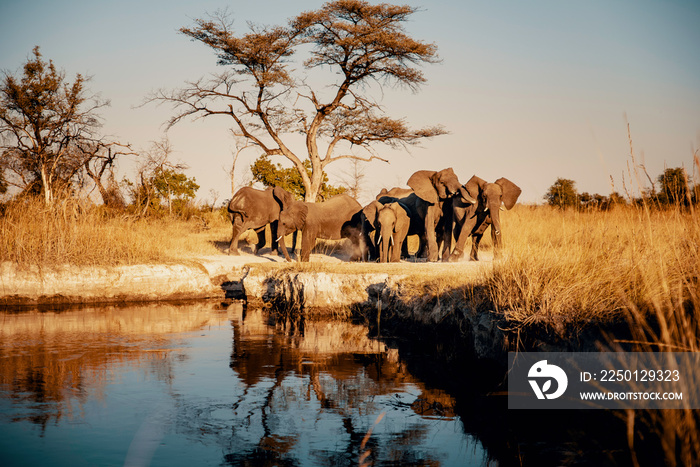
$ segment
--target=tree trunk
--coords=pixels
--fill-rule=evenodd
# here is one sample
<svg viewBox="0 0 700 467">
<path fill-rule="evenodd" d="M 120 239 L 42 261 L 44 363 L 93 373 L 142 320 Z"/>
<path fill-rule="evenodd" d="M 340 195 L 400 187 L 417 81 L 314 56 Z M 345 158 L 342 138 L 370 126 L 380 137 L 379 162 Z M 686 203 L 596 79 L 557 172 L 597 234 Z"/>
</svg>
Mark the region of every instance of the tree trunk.
<svg viewBox="0 0 700 467">
<path fill-rule="evenodd" d="M 100 179 L 96 178 L 93 178 L 93 182 L 94 182 L 102 198 L 104 206 L 109 206 L 110 202 L 110 196 Z"/>
<path fill-rule="evenodd" d="M 52 190 L 50 184 L 50 180 L 46 170 L 46 168 L 43 164 L 41 167 L 42 191 L 43 189 L 45 200 L 45 204 L 50 207 L 53 203 L 53 195 Z"/>
<path fill-rule="evenodd" d="M 313 170 L 310 181 L 310 186 L 305 186 L 306 190 L 305 197 L 305 201 L 308 202 L 314 203 L 317 201 L 318 197 L 321 187 L 323 179 L 323 169 L 319 166 L 317 170 L 316 165 L 312 163 Z"/>
</svg>

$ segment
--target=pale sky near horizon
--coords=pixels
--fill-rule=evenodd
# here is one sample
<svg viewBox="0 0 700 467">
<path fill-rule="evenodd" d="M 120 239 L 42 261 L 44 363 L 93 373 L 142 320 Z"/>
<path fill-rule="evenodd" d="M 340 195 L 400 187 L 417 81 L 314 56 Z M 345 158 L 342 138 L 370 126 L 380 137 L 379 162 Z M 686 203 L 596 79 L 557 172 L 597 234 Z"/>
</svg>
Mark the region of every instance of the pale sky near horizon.
<svg viewBox="0 0 700 467">
<path fill-rule="evenodd" d="M 383 187 L 402 186 L 415 170 L 453 167 L 463 184 L 474 174 L 491 181 L 504 176 L 523 188 L 520 202 L 541 203 L 545 191 L 559 177 L 573 179 L 581 192 L 608 194 L 611 190 L 611 176 L 616 190 L 623 193 L 623 172 L 629 189 L 637 184 L 629 179 L 630 148 L 626 124 L 629 120 L 637 162 L 643 162 L 650 176 L 655 178 L 667 167 L 685 166 L 692 174 L 693 151 L 700 147 L 700 1 L 595 0 L 583 2 L 541 1 L 407 1 L 398 2 L 422 8 L 405 27 L 414 38 L 437 44 L 442 63 L 423 67 L 428 81 L 417 94 L 401 89 L 385 89 L 382 102 L 391 117 L 403 117 L 414 127 L 441 124 L 451 133 L 429 140 L 407 152 L 377 147 L 378 154 L 391 160 L 390 164 L 376 161 L 365 165 L 364 198 L 369 199 Z M 282 24 L 301 11 L 320 8 L 322 0 L 196 1 L 123 1 L 119 2 L 14 0 L 0 0 L 0 70 L 17 74 L 35 46 L 73 81 L 76 73 L 93 76 L 88 88 L 112 104 L 101 112 L 105 133 L 143 150 L 164 136 L 164 123 L 173 112 L 168 106 L 140 105 L 148 94 L 160 88 L 172 89 L 220 69 L 211 50 L 179 33 L 178 29 L 218 9 L 229 7 L 237 33 L 247 32 L 247 23 Z M 186 172 L 201 185 L 197 199 L 209 201 L 211 189 L 219 193 L 219 202 L 231 196 L 227 170 L 231 162 L 234 143 L 227 130 L 232 122 L 223 118 L 201 120 L 181 122 L 167 133 L 175 151 L 174 158 L 191 166 Z M 346 163 L 326 167 L 332 183 L 339 183 L 349 169 Z M 241 157 L 237 170 L 239 181 L 259 152 L 250 150 Z M 132 178 L 134 161 L 123 160 L 119 174 Z"/>
</svg>

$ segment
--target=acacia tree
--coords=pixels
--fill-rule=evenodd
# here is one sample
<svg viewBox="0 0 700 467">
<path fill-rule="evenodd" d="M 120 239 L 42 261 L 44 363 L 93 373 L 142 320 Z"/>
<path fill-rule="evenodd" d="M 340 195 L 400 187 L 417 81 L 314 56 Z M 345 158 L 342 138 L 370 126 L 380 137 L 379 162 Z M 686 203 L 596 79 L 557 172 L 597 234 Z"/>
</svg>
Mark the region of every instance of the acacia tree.
<svg viewBox="0 0 700 467">
<path fill-rule="evenodd" d="M 558 178 L 555 182 L 548 190 L 544 197 L 548 204 L 562 208 L 571 207 L 577 208 L 579 204 L 578 194 L 575 186 L 575 182 L 572 180 L 562 178 Z"/>
<path fill-rule="evenodd" d="M 38 48 L 34 47 L 33 55 L 24 66 L 22 75 L 19 79 L 7 72 L 0 86 L 0 155 L 3 169 L 12 176 L 8 182 L 26 191 L 41 192 L 47 205 L 51 205 L 58 187 L 70 184 L 72 179 L 83 169 L 86 155 L 77 145 L 89 141 L 97 141 L 96 131 L 101 125 L 95 111 L 109 103 L 87 95 L 85 85 L 87 79 L 78 73 L 73 83 L 65 81 L 65 73 L 56 69 L 52 61 L 44 62 Z"/>
<path fill-rule="evenodd" d="M 269 156 L 283 156 L 291 161 L 300 174 L 305 190 L 305 201 L 315 202 L 322 185 L 324 168 L 339 159 L 382 160 L 373 149 L 379 143 L 395 148 L 418 143 L 421 139 L 446 133 L 442 127 L 436 126 L 414 130 L 402 119 L 391 118 L 368 96 L 372 84 L 404 86 L 414 91 L 426 81 L 418 65 L 437 62 L 437 46 L 411 38 L 402 26 L 417 8 L 387 4 L 374 5 L 360 0 L 336 0 L 325 4 L 318 10 L 301 13 L 283 26 L 262 26 L 250 24 L 250 32 L 239 36 L 235 34 L 225 13 L 195 21 L 195 27 L 179 30 L 185 35 L 208 46 L 216 52 L 219 64 L 227 70 L 210 78 L 188 83 L 184 88 L 171 92 L 159 91 L 148 100 L 172 103 L 177 113 L 168 121 L 169 128 L 188 116 L 205 117 L 220 115 L 233 119 L 233 135 L 246 139 Z M 314 71 L 315 82 L 323 69 L 333 71 L 333 79 L 312 88 L 303 73 L 299 76 L 293 60 L 305 54 L 301 69 L 308 73 Z M 304 154 L 291 148 L 289 135 L 305 134 Z M 310 164 L 310 173 L 303 167 L 306 159 Z M 353 152 L 353 147 L 362 148 L 360 154 Z"/>
</svg>

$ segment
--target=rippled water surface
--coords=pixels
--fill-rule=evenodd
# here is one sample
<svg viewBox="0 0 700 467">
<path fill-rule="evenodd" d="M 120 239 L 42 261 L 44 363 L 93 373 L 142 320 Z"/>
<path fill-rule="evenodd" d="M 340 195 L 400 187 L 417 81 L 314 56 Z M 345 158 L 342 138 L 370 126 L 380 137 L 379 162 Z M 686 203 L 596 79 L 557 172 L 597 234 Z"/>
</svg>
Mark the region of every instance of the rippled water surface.
<svg viewBox="0 0 700 467">
<path fill-rule="evenodd" d="M 360 465 L 361 458 L 376 465 L 484 465 L 487 461 L 480 443 L 464 432 L 462 421 L 454 412 L 455 401 L 446 393 L 430 388 L 410 374 L 396 352 L 367 337 L 367 328 L 339 322 L 306 322 L 302 328 L 271 322 L 265 313 L 235 304 L 224 311 L 208 303 L 201 304 L 90 308 L 57 312 L 1 312 L 0 320 L 0 466 L 29 465 L 109 466 L 114 465 L 206 466 L 211 465 Z"/>
</svg>

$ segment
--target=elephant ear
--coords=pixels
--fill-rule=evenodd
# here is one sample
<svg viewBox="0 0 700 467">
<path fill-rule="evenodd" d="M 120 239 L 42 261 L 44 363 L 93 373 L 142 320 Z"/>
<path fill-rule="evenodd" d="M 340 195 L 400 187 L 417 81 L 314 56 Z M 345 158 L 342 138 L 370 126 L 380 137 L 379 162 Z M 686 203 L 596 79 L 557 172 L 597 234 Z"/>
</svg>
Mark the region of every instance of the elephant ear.
<svg viewBox="0 0 700 467">
<path fill-rule="evenodd" d="M 468 193 L 473 199 L 478 200 L 479 195 L 483 190 L 486 186 L 487 182 L 475 175 L 464 185 Z"/>
<path fill-rule="evenodd" d="M 382 204 L 375 200 L 373 201 L 363 208 L 363 213 L 369 222 L 376 228 L 377 228 L 376 222 L 376 218 L 379 211 L 383 206 Z"/>
<path fill-rule="evenodd" d="M 422 170 L 414 173 L 409 179 L 407 183 L 414 191 L 417 196 L 426 201 L 434 204 L 439 201 L 438 194 L 434 185 L 433 184 L 433 178 L 437 172 L 433 171 Z"/>
<path fill-rule="evenodd" d="M 297 230 L 303 230 L 307 219 L 308 211 L 308 207 L 305 203 L 301 202 L 297 202 L 291 209 L 294 215 L 295 226 Z"/>
<path fill-rule="evenodd" d="M 287 209 L 283 209 L 280 214 L 280 221 L 288 228 L 293 228 L 293 230 L 303 230 L 307 219 L 308 207 L 304 202 L 296 201 L 292 205 L 287 207 Z"/>
<path fill-rule="evenodd" d="M 379 199 L 383 197 L 388 195 L 388 191 L 386 188 L 382 188 L 382 189 L 378 195 L 377 195 L 375 199 L 378 201 L 379 201 Z"/>
<path fill-rule="evenodd" d="M 405 208 L 398 202 L 394 202 L 389 205 L 394 212 L 397 222 L 397 226 L 394 230 L 398 230 L 398 226 L 399 226 L 401 222 L 409 222 L 410 220 L 407 212 Z"/>
<path fill-rule="evenodd" d="M 508 210 L 512 209 L 516 203 L 518 198 L 522 191 L 519 187 L 509 180 L 505 178 L 499 178 L 495 183 L 499 185 L 503 191 L 503 195 L 502 200 L 505 206 Z"/>
<path fill-rule="evenodd" d="M 277 201 L 280 205 L 281 210 L 288 209 L 293 203 L 295 201 L 292 195 L 281 187 L 275 186 L 273 189 L 273 196 Z"/>
</svg>

